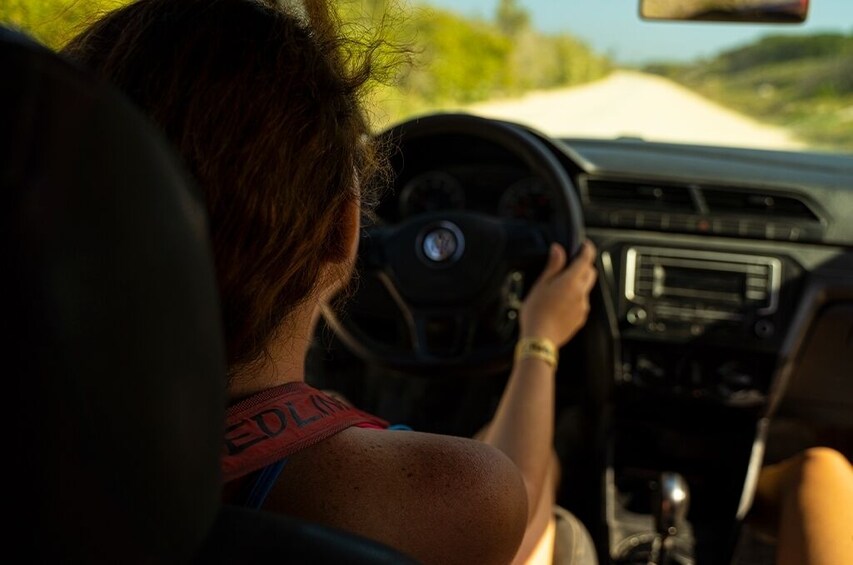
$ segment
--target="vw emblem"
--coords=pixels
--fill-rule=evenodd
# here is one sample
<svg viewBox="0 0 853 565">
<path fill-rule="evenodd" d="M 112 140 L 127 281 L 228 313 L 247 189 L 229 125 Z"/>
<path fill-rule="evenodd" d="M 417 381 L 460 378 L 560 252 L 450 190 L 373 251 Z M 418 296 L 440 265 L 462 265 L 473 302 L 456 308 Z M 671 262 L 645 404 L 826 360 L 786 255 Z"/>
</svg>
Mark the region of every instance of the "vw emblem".
<svg viewBox="0 0 853 565">
<path fill-rule="evenodd" d="M 421 247 L 424 256 L 431 261 L 437 263 L 448 263 L 458 258 L 462 253 L 464 246 L 464 239 L 461 232 L 458 227 L 449 222 L 442 222 L 425 230 L 422 240 Z"/>
</svg>

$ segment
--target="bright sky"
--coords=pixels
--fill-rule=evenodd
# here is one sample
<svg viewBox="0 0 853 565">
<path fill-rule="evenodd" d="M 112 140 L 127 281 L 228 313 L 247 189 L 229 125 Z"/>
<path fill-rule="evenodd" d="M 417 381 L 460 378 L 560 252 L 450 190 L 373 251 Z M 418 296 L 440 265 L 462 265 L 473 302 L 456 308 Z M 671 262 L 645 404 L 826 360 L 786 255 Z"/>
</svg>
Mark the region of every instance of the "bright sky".
<svg viewBox="0 0 853 565">
<path fill-rule="evenodd" d="M 809 17 L 805 24 L 795 26 L 696 23 L 644 22 L 638 18 L 638 0 L 520 0 L 521 4 L 532 14 L 535 27 L 546 32 L 566 31 L 583 39 L 597 51 L 608 54 L 621 63 L 638 63 L 659 60 L 687 60 L 714 54 L 725 48 L 749 42 L 759 36 L 774 33 L 813 33 L 819 31 L 853 32 L 853 0 L 812 0 Z M 420 3 L 436 5 L 468 15 L 491 18 L 499 0 L 420 0 Z"/>
</svg>

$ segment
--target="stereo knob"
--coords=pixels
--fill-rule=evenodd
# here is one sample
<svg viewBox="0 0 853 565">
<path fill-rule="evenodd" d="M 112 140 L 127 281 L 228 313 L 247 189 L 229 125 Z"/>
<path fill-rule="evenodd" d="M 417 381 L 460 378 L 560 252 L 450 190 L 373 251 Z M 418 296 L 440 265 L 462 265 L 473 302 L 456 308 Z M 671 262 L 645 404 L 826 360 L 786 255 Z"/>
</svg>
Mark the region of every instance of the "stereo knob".
<svg viewBox="0 0 853 565">
<path fill-rule="evenodd" d="M 760 338 L 764 339 L 772 337 L 775 332 L 775 326 L 771 321 L 767 320 L 760 320 L 755 323 L 754 327 L 754 331 L 756 335 Z"/>
<path fill-rule="evenodd" d="M 647 319 L 647 313 L 642 307 L 636 306 L 628 310 L 626 317 L 627 321 L 632 325 L 640 325 Z"/>
</svg>

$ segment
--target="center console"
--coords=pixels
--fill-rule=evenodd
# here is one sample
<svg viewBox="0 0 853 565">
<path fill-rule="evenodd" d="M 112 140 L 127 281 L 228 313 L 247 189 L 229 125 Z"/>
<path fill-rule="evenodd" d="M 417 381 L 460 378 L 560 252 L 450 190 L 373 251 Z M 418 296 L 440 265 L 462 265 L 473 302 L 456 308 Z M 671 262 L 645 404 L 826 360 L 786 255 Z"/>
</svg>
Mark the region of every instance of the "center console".
<svg viewBox="0 0 853 565">
<path fill-rule="evenodd" d="M 623 384 L 667 394 L 687 395 L 692 399 L 731 405 L 761 407 L 765 402 L 776 355 L 783 337 L 782 329 L 792 314 L 786 305 L 791 303 L 792 285 L 799 273 L 798 266 L 784 257 L 702 249 L 671 248 L 646 245 L 628 245 L 605 257 L 617 277 L 614 302 L 622 345 L 620 370 L 617 379 Z"/>
<path fill-rule="evenodd" d="M 781 255 L 716 249 L 675 247 L 640 241 L 609 247 L 602 241 L 602 265 L 610 296 L 613 322 L 618 331 L 612 420 L 608 427 L 607 470 L 604 484 L 609 552 L 614 563 L 650 563 L 669 536 L 668 563 L 685 565 L 728 562 L 742 511 L 748 471 L 760 446 L 761 417 L 767 404 L 773 373 L 791 311 L 801 271 L 796 263 Z M 692 499 L 676 536 L 660 528 L 662 477 L 677 476 L 689 489 Z"/>
</svg>

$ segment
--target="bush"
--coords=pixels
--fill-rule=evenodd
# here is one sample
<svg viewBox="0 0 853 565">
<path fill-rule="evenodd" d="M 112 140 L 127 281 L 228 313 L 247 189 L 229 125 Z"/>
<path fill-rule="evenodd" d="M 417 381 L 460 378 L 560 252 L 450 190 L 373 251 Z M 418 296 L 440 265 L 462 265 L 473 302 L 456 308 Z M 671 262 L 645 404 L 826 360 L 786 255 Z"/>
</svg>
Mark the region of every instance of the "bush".
<svg viewBox="0 0 853 565">
<path fill-rule="evenodd" d="M 337 5 L 347 35 L 363 44 L 383 39 L 385 45 L 376 52 L 379 68 L 392 71 L 383 75 L 368 100 L 378 128 L 409 115 L 441 107 L 459 106 L 487 99 L 519 95 L 528 90 L 572 85 L 600 78 L 610 71 L 610 62 L 591 51 L 585 44 L 568 35 L 545 35 L 531 28 L 529 16 L 515 0 L 501 0 L 494 21 L 465 17 L 450 11 L 424 6 L 410 7 L 397 0 L 338 0 Z M 24 29 L 52 48 L 59 48 L 87 24 L 109 10 L 127 4 L 131 0 L 3 0 L 0 4 L 0 21 Z"/>
<path fill-rule="evenodd" d="M 131 0 L 3 0 L 0 4 L 0 23 L 23 30 L 53 49 L 58 49 L 87 25 L 104 13 L 127 3 Z"/>
<path fill-rule="evenodd" d="M 754 117 L 789 127 L 802 138 L 820 147 L 836 150 L 853 148 L 853 117 L 850 110 L 853 106 L 853 35 L 823 33 L 809 36 L 769 36 L 749 45 L 726 51 L 709 60 L 688 64 L 659 63 L 646 66 L 646 71 L 674 79 L 706 96 Z"/>
<path fill-rule="evenodd" d="M 399 120 L 408 115 L 442 107 L 463 106 L 470 103 L 498 97 L 517 96 L 529 90 L 572 85 L 600 78 L 610 71 L 610 62 L 595 54 L 583 43 L 568 34 L 546 35 L 533 29 L 526 14 L 514 1 L 502 0 L 494 21 L 467 18 L 450 11 L 424 6 L 408 10 L 393 0 L 346 0 L 338 5 L 343 19 L 351 24 L 351 31 L 357 39 L 365 40 L 377 34 L 388 43 L 384 59 L 393 62 L 400 52 L 396 47 L 404 46 L 411 54 L 409 65 L 400 66 L 395 76 L 372 94 L 371 105 L 376 109 L 378 125 Z"/>
</svg>

